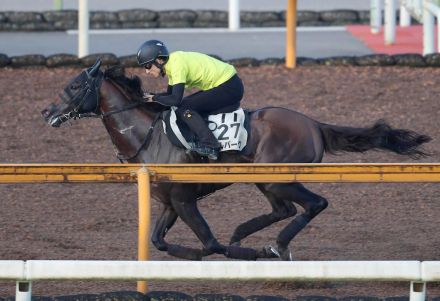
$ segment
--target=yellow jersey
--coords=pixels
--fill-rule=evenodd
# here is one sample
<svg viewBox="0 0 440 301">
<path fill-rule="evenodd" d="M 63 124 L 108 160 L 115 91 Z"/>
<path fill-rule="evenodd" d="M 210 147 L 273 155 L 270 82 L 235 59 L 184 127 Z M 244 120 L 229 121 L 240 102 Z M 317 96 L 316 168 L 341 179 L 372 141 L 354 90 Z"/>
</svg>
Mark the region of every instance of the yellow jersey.
<svg viewBox="0 0 440 301">
<path fill-rule="evenodd" d="M 222 84 L 231 78 L 236 74 L 235 68 L 229 64 L 202 53 L 194 52 L 177 51 L 170 54 L 168 61 L 164 66 L 165 73 L 168 77 L 168 84 L 172 86 L 177 84 L 184 83 L 186 88 L 197 88 L 201 90 L 209 90 Z"/>
</svg>

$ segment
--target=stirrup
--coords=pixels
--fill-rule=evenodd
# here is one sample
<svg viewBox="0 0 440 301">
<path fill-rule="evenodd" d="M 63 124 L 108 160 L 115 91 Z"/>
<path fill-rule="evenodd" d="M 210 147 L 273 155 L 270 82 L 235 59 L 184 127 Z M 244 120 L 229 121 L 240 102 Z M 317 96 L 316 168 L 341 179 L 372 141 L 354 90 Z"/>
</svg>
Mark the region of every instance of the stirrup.
<svg viewBox="0 0 440 301">
<path fill-rule="evenodd" d="M 206 157 L 207 157 L 212 160 L 217 160 L 218 158 L 218 153 L 219 153 L 218 149 L 213 148 L 201 145 L 198 145 L 194 147 L 193 146 L 192 151 L 196 152 L 200 155 Z"/>
</svg>

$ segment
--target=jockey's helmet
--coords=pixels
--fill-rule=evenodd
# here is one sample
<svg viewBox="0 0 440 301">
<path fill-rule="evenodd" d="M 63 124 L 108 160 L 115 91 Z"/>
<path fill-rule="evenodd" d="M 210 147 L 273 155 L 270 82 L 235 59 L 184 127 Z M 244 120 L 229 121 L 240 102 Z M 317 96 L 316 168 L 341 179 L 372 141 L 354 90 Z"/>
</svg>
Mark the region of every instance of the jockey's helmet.
<svg viewBox="0 0 440 301">
<path fill-rule="evenodd" d="M 164 60 L 166 63 L 169 57 L 169 52 L 165 45 L 161 41 L 155 40 L 148 40 L 141 45 L 137 53 L 137 60 L 139 65 L 142 66 L 153 63 L 157 58 Z"/>
</svg>

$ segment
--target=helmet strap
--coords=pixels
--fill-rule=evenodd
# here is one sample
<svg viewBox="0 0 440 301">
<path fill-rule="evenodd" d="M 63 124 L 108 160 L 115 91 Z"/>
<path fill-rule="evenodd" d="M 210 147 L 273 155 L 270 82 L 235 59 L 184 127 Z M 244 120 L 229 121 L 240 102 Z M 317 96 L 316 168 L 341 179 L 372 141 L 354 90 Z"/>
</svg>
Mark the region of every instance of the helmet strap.
<svg viewBox="0 0 440 301">
<path fill-rule="evenodd" d="M 156 67 L 160 69 L 160 74 L 163 78 L 165 76 L 165 72 L 164 67 L 165 63 L 161 64 L 159 63 L 155 60 L 153 63 Z"/>
</svg>

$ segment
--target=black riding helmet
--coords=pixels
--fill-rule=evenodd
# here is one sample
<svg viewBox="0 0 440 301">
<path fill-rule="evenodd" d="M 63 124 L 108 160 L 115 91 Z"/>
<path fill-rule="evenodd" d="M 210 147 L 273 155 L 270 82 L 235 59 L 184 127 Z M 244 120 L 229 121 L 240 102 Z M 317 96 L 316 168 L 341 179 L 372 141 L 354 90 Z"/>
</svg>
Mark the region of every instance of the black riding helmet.
<svg viewBox="0 0 440 301">
<path fill-rule="evenodd" d="M 167 63 L 169 56 L 169 52 L 165 45 L 161 41 L 155 40 L 148 40 L 141 45 L 137 53 L 137 61 L 140 66 L 145 66 L 150 63 L 154 63 L 155 59 L 163 59 Z"/>
</svg>

